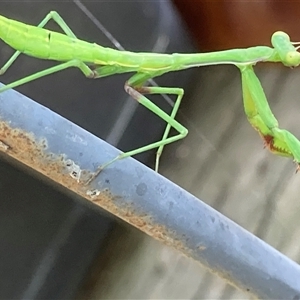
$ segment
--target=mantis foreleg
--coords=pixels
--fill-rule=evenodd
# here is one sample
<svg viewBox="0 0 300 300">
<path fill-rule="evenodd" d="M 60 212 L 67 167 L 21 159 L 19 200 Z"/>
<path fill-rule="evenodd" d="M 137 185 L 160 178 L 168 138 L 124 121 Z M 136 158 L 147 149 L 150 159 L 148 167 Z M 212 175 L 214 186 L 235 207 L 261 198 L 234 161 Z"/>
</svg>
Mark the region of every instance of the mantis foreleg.
<svg viewBox="0 0 300 300">
<path fill-rule="evenodd" d="M 272 128 L 278 127 L 278 121 L 274 116 L 270 108 L 264 92 L 260 82 L 255 73 L 252 66 L 241 66 L 240 68 L 242 79 L 242 85 L 244 108 L 245 112 L 248 119 L 252 126 L 257 130 L 263 135 L 267 135 L 271 133 Z"/>
<path fill-rule="evenodd" d="M 278 145 L 282 145 L 282 144 L 286 145 L 287 148 L 291 155 L 294 159 L 294 161 L 297 165 L 296 171 L 297 173 L 300 169 L 300 142 L 293 134 L 286 130 L 277 128 L 275 129 L 274 130 L 274 144 L 278 149 Z"/>
<path fill-rule="evenodd" d="M 259 133 L 264 140 L 265 145 L 272 153 L 283 156 L 289 157 L 293 157 L 295 161 L 298 165 L 297 170 L 299 169 L 300 157 L 300 141 L 292 134 L 286 130 L 280 129 L 278 123 L 269 106 L 263 89 L 258 79 L 253 70 L 253 66 L 240 66 L 242 78 L 243 99 L 244 103 L 245 112 L 250 123 Z"/>
</svg>

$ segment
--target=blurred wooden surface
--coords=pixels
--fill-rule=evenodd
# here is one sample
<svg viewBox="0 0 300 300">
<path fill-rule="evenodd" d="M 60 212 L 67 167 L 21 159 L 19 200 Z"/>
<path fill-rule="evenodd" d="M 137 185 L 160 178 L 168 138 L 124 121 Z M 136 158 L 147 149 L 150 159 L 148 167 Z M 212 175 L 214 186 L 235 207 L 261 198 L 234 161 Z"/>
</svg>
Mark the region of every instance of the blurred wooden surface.
<svg viewBox="0 0 300 300">
<path fill-rule="evenodd" d="M 200 49 L 210 51 L 242 47 L 246 47 L 260 45 L 269 45 L 269 41 L 272 34 L 276 31 L 281 30 L 286 32 L 292 37 L 293 41 L 300 41 L 300 33 L 298 24 L 300 15 L 300 5 L 298 1 L 269 1 L 265 0 L 255 1 L 228 1 L 224 0 L 212 1 L 178 0 L 173 0 L 197 42 Z"/>
<path fill-rule="evenodd" d="M 273 155 L 263 148 L 262 140 L 249 124 L 243 111 L 240 77 L 237 69 L 230 66 L 213 66 L 199 69 L 196 80 L 190 84 L 194 87 L 193 92 L 185 97 L 178 119 L 190 130 L 187 138 L 166 148 L 162 160 L 161 172 L 167 177 L 178 184 L 297 262 L 300 261 L 299 225 L 300 213 L 300 174 L 295 175 L 295 166 L 291 160 Z M 207 272 L 200 264 L 163 245 L 133 228 L 129 228 L 113 237 L 105 258 L 106 266 L 100 276 L 95 269 L 93 283 L 85 292 L 85 299 L 250 299 L 249 295 L 245 294 L 226 284 L 224 280 Z M 300 69 L 274 68 L 270 65 L 262 65 L 255 67 L 264 87 L 272 109 L 279 121 L 281 127 L 289 130 L 300 138 Z"/>
</svg>

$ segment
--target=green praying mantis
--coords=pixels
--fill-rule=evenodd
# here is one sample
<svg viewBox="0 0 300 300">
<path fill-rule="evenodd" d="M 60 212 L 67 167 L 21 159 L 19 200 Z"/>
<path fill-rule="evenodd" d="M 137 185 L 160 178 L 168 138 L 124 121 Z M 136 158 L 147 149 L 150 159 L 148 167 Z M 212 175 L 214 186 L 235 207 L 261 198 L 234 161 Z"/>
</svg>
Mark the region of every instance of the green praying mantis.
<svg viewBox="0 0 300 300">
<path fill-rule="evenodd" d="M 144 85 L 148 80 L 166 73 L 194 67 L 223 64 L 233 64 L 241 71 L 244 108 L 247 117 L 250 123 L 258 132 L 262 138 L 266 147 L 275 154 L 292 158 L 297 163 L 297 172 L 300 168 L 300 141 L 287 130 L 280 129 L 278 123 L 271 110 L 260 82 L 253 70 L 253 66 L 259 62 L 279 62 L 288 67 L 297 67 L 300 63 L 300 54 L 297 50 L 297 43 L 292 43 L 286 33 L 279 31 L 274 33 L 271 39 L 272 47 L 259 46 L 242 49 L 234 49 L 207 53 L 179 54 L 138 53 L 107 48 L 78 39 L 59 14 L 52 10 L 37 26 L 33 26 L 0 16 L 0 39 L 17 51 L 0 70 L 0 74 L 4 74 L 21 53 L 38 58 L 59 61 L 59 65 L 46 69 L 13 82 L 1 88 L 0 92 L 7 90 L 59 71 L 72 67 L 78 68 L 87 78 L 99 78 L 124 73 L 134 73 L 125 84 L 125 91 L 134 99 L 165 121 L 167 125 L 161 140 L 128 152 L 122 153 L 113 159 L 98 167 L 86 183 L 90 183 L 102 170 L 111 164 L 121 159 L 135 155 L 142 152 L 157 148 L 155 170 L 158 171 L 159 162 L 164 146 L 184 138 L 188 132 L 187 128 L 175 120 L 184 92 L 182 88 L 172 87 L 156 87 Z M 174 95 L 176 99 L 170 115 L 164 112 L 147 98 L 145 94 L 165 94 Z M 59 25 L 65 34 L 52 31 L 43 28 L 51 18 Z M 178 132 L 175 136 L 169 136 L 171 126 Z"/>
</svg>

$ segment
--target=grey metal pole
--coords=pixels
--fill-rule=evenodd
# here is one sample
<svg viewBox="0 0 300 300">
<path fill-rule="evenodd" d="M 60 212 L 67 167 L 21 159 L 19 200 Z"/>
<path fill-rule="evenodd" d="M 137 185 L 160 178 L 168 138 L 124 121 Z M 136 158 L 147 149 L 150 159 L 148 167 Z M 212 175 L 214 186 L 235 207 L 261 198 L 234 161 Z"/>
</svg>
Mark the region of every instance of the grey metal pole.
<svg viewBox="0 0 300 300">
<path fill-rule="evenodd" d="M 84 180 L 99 165 L 115 157 L 120 151 L 55 113 L 13 90 L 0 94 L 0 151 L 3 156 L 14 162 L 20 162 L 31 170 L 35 170 L 38 176 L 43 175 L 65 188 L 96 204 L 155 238 L 193 258 L 237 287 L 259 298 L 268 299 L 300 299 L 300 267 L 294 262 L 175 184 L 131 158 L 117 162 L 106 169 L 89 185 L 85 185 Z"/>
</svg>

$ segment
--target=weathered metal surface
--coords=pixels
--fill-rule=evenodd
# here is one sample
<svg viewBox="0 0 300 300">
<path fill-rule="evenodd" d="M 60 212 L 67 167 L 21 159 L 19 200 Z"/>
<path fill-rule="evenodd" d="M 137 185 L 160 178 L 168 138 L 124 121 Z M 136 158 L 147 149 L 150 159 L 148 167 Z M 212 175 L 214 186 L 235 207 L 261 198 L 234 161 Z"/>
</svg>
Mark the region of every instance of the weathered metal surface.
<svg viewBox="0 0 300 300">
<path fill-rule="evenodd" d="M 0 95 L 0 151 L 50 179 L 60 185 L 105 209 L 155 238 L 195 259 L 239 288 L 261 298 L 300 299 L 300 267 L 295 263 L 178 186 L 131 158 L 122 160 L 108 167 L 89 185 L 85 184 L 90 171 L 95 170 L 97 166 L 116 156 L 119 151 L 76 125 L 15 91 L 10 90 Z"/>
</svg>

